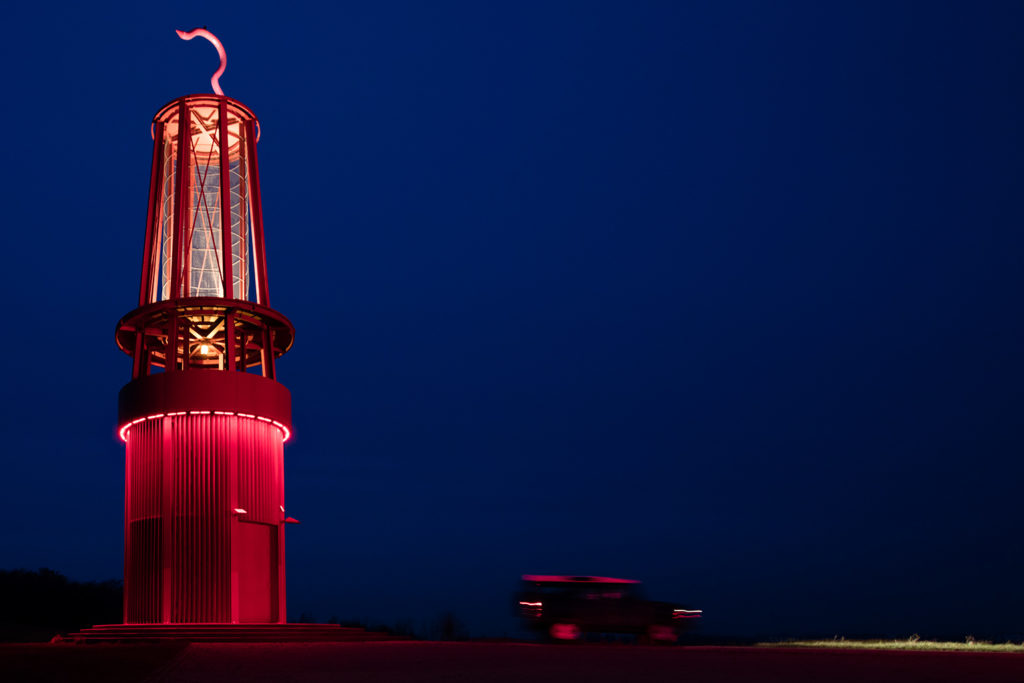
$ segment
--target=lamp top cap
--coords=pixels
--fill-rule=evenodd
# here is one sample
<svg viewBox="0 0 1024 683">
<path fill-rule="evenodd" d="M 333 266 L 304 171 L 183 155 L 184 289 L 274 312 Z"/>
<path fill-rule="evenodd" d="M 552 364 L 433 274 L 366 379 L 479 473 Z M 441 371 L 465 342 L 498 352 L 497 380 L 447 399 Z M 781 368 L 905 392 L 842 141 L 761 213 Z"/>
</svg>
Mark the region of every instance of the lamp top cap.
<svg viewBox="0 0 1024 683">
<path fill-rule="evenodd" d="M 177 118 L 180 104 L 185 103 L 189 109 L 197 109 L 211 111 L 216 110 L 221 102 L 226 103 L 230 115 L 234 115 L 240 120 L 254 122 L 256 133 L 256 140 L 259 141 L 261 134 L 261 127 L 258 119 L 253 111 L 249 107 L 235 99 L 223 95 L 201 94 L 192 94 L 178 97 L 162 106 L 155 114 L 150 128 L 151 138 L 155 139 L 155 123 L 167 123 Z"/>
<path fill-rule="evenodd" d="M 154 116 L 154 122 L 164 120 L 175 115 L 178 107 L 183 101 L 188 104 L 190 108 L 194 106 L 206 106 L 217 107 L 221 101 L 226 102 L 229 108 L 236 114 L 247 120 L 257 120 L 255 113 L 245 104 L 233 98 L 224 95 L 202 94 L 191 94 L 177 97 L 163 105 Z"/>
</svg>

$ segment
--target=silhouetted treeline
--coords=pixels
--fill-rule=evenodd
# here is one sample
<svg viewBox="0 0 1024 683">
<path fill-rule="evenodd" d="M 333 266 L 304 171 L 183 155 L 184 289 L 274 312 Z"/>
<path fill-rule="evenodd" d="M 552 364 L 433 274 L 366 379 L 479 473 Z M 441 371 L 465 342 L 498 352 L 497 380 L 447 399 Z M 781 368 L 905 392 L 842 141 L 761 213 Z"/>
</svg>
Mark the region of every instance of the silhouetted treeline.
<svg viewBox="0 0 1024 683">
<path fill-rule="evenodd" d="M 122 618 L 122 599 L 123 587 L 120 579 L 100 582 L 72 582 L 58 572 L 44 568 L 37 571 L 21 570 L 0 570 L 0 640 L 11 641 L 46 640 L 58 633 L 65 633 L 97 624 L 121 623 Z"/>
<path fill-rule="evenodd" d="M 360 628 L 377 633 L 383 633 L 400 637 L 419 640 L 466 640 L 470 639 L 468 631 L 464 624 L 451 612 L 445 612 L 438 619 L 428 622 L 420 622 L 419 628 L 413 619 L 403 619 L 398 621 L 393 625 L 380 624 L 365 618 L 340 619 L 337 615 L 329 618 L 326 623 L 331 624 L 337 624 L 343 627 Z M 317 621 L 313 614 L 304 611 L 299 618 L 299 623 L 316 623 Z"/>
<path fill-rule="evenodd" d="M 375 622 L 365 618 L 359 618 L 341 619 L 336 616 L 332 616 L 324 623 L 331 624 L 336 624 L 344 628 L 359 628 L 376 633 L 382 633 L 412 639 L 421 639 L 422 635 L 417 632 L 413 621 L 408 619 L 398 621 L 394 626 Z M 303 612 L 299 619 L 299 623 L 316 623 L 316 619 L 309 613 Z"/>
</svg>

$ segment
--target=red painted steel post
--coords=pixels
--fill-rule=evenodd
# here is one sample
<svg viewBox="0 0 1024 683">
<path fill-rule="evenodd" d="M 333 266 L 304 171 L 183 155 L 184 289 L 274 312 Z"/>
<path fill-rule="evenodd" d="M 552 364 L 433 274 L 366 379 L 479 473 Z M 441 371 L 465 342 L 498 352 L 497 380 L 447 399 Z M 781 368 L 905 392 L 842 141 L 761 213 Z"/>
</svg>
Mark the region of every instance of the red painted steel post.
<svg viewBox="0 0 1024 683">
<path fill-rule="evenodd" d="M 127 579 L 132 573 L 129 563 L 129 558 L 133 556 L 133 547 L 129 523 L 131 517 L 132 467 L 130 458 L 126 457 L 125 470 L 124 525 L 124 539 L 125 543 L 124 564 L 124 581 L 123 588 L 125 595 L 122 608 L 122 623 L 130 623 Z"/>
<path fill-rule="evenodd" d="M 181 370 L 186 371 L 190 369 L 191 365 L 191 357 L 190 350 L 191 338 L 190 321 L 188 316 L 182 316 L 178 321 L 180 326 L 179 330 L 182 340 Z"/>
<path fill-rule="evenodd" d="M 235 298 L 234 292 L 232 268 L 233 264 L 232 241 L 233 243 L 231 204 L 230 177 L 230 164 L 229 155 L 230 151 L 227 106 L 226 99 L 219 102 L 218 114 L 220 165 L 220 181 L 222 248 L 223 278 L 224 282 L 223 291 L 223 297 L 229 299 Z"/>
<path fill-rule="evenodd" d="M 193 205 L 194 193 L 193 163 L 194 157 L 190 139 L 190 143 L 185 156 L 185 174 L 183 178 L 183 191 L 180 198 L 183 210 L 187 209 L 187 215 L 184 220 L 179 249 L 181 257 L 180 290 L 175 296 L 188 298 L 191 294 L 192 248 L 192 240 L 197 211 Z M 189 125 L 191 125 L 191 118 L 189 118 Z M 191 117 L 191 109 L 188 114 Z"/>
<path fill-rule="evenodd" d="M 278 606 L 278 623 L 285 623 L 287 618 L 286 611 L 286 586 L 285 563 L 285 530 L 287 526 L 283 519 L 279 522 L 277 530 L 278 552 Z M 283 466 L 279 469 L 278 490 L 278 497 L 281 503 L 281 513 L 284 518 L 284 473 Z"/>
<path fill-rule="evenodd" d="M 137 379 L 141 375 L 143 366 L 144 352 L 143 354 L 145 335 L 143 330 L 142 333 L 137 334 L 135 340 L 135 346 L 133 356 L 133 366 L 132 375 L 133 379 Z"/>
<path fill-rule="evenodd" d="M 230 610 L 230 621 L 235 624 L 240 623 L 239 569 L 242 563 L 240 543 L 231 542 L 228 549 L 230 568 L 229 588 Z M 238 445 L 237 430 L 233 430 L 228 445 L 228 454 L 230 507 L 232 511 L 239 509 Z M 233 513 L 230 518 L 230 538 L 235 540 L 240 534 L 240 522 L 238 514 Z"/>
<path fill-rule="evenodd" d="M 240 334 L 240 352 L 239 356 L 240 360 L 240 365 L 239 369 L 243 372 L 246 372 L 248 368 L 247 357 L 247 341 L 245 335 L 244 328 Z"/>
<path fill-rule="evenodd" d="M 182 246 L 185 241 L 184 234 L 184 226 L 187 219 L 188 207 L 185 203 L 187 194 L 189 170 L 188 159 L 188 147 L 183 139 L 182 130 L 190 131 L 190 116 L 186 100 L 182 98 L 178 110 L 178 124 L 176 182 L 174 201 L 174 219 L 173 234 L 170 245 L 173 250 L 171 279 L 171 285 L 168 299 L 172 299 L 181 296 L 181 290 Z"/>
<path fill-rule="evenodd" d="M 270 307 L 263 228 L 263 218 L 256 146 L 255 121 L 246 121 L 246 141 L 248 149 L 249 177 L 250 177 L 253 231 L 254 235 L 254 248 L 253 259 L 255 264 L 258 292 L 257 302 L 265 306 Z"/>
<path fill-rule="evenodd" d="M 165 364 L 165 371 L 172 371 L 177 369 L 177 349 L 178 323 L 176 311 L 172 310 L 169 317 L 169 321 L 167 329 L 167 346 L 165 350 L 166 363 Z"/>
<path fill-rule="evenodd" d="M 263 335 L 263 352 L 262 356 L 263 368 L 263 375 L 271 379 L 275 379 L 275 371 L 272 332 L 269 330 L 264 330 Z"/>
<path fill-rule="evenodd" d="M 230 371 L 235 371 L 235 355 L 236 351 L 235 346 L 235 313 L 230 309 L 226 314 L 224 319 L 225 333 L 225 370 Z"/>
<path fill-rule="evenodd" d="M 166 455 L 173 453 L 174 442 L 171 427 L 172 418 L 161 418 L 162 465 L 161 510 L 160 583 L 161 589 L 159 622 L 164 623 L 172 623 L 172 582 L 174 566 L 172 528 L 174 491 L 173 487 L 174 475 L 174 459 Z M 152 618 L 158 615 L 148 615 Z"/>
<path fill-rule="evenodd" d="M 154 225 L 157 221 L 158 212 L 157 208 L 160 203 L 159 180 L 162 167 L 163 122 L 154 125 L 154 144 L 146 227 L 143 255 L 143 260 L 139 299 L 138 305 L 142 306 L 147 303 L 147 299 L 151 290 L 151 282 L 153 275 L 153 266 L 152 261 L 154 241 L 159 239 L 159 231 L 154 231 Z"/>
</svg>

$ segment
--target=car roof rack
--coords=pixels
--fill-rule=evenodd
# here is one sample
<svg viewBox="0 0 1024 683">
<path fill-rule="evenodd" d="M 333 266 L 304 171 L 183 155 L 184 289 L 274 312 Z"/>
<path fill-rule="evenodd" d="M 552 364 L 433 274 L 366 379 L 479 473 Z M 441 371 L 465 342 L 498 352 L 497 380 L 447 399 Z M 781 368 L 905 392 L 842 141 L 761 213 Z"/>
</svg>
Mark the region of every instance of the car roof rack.
<svg viewBox="0 0 1024 683">
<path fill-rule="evenodd" d="M 594 583 L 617 584 L 638 584 L 642 582 L 635 580 L 607 577 L 593 576 L 539 575 L 534 575 L 526 574 L 521 576 L 523 581 L 533 583 L 550 583 L 554 584 L 577 583 Z"/>
</svg>

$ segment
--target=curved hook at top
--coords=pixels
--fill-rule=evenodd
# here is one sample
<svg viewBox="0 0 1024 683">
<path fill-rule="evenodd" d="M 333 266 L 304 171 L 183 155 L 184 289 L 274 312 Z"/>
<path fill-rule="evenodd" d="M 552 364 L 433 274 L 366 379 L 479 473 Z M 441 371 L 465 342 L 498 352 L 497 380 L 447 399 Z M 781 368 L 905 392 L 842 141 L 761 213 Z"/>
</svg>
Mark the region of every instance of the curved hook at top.
<svg viewBox="0 0 1024 683">
<path fill-rule="evenodd" d="M 205 28 L 196 28 L 188 32 L 176 30 L 177 35 L 182 39 L 188 41 L 197 36 L 205 38 L 215 46 L 220 58 L 220 64 L 219 69 L 215 72 L 211 78 L 211 84 L 215 93 L 219 95 L 225 95 L 219 84 L 219 78 L 224 72 L 226 68 L 226 53 L 224 47 L 217 37 Z"/>
</svg>

